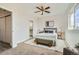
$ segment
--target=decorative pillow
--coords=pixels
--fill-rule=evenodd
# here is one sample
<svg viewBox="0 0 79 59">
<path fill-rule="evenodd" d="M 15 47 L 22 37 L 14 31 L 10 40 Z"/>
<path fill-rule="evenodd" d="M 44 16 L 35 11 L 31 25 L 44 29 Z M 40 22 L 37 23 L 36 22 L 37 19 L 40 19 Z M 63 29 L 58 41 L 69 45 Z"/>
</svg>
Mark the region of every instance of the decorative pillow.
<svg viewBox="0 0 79 59">
<path fill-rule="evenodd" d="M 63 55 L 77 55 L 79 54 L 75 52 L 68 48 L 64 48 L 63 51 Z"/>
<path fill-rule="evenodd" d="M 69 49 L 73 52 L 77 53 L 78 54 L 79 53 L 77 49 L 73 47 L 69 47 Z"/>
</svg>

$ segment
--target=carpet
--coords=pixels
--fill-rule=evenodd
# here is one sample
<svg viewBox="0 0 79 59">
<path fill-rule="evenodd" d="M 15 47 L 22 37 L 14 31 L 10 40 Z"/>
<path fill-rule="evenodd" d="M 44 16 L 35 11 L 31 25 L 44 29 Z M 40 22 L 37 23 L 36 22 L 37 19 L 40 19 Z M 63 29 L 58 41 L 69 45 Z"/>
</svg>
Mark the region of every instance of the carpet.
<svg viewBox="0 0 79 59">
<path fill-rule="evenodd" d="M 39 47 L 27 44 L 23 42 L 24 43 L 19 43 L 17 47 L 9 49 L 8 50 L 1 53 L 0 54 L 1 55 L 62 55 L 62 53 L 58 51 L 46 49 L 46 48 Z"/>
</svg>

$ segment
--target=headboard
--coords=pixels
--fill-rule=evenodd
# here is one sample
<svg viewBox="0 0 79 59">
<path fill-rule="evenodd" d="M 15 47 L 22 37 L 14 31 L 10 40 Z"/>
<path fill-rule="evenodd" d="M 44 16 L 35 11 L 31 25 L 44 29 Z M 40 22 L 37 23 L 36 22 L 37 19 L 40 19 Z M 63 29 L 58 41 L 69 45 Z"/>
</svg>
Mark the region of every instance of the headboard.
<svg viewBox="0 0 79 59">
<path fill-rule="evenodd" d="M 53 33 L 53 30 L 56 34 L 57 32 L 57 28 L 44 28 L 44 32 L 47 33 Z"/>
</svg>

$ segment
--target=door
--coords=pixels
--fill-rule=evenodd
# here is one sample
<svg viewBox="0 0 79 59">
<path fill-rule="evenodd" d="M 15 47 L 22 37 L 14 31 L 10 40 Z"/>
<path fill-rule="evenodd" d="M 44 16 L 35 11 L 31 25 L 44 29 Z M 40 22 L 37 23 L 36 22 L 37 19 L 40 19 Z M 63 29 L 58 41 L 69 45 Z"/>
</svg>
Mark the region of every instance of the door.
<svg viewBox="0 0 79 59">
<path fill-rule="evenodd" d="M 5 41 L 8 43 L 12 43 L 11 39 L 12 41 L 12 30 L 11 19 L 11 15 L 7 16 L 5 18 L 5 39 L 6 37 Z"/>
<path fill-rule="evenodd" d="M 1 17 L 0 20 L 0 41 L 6 42 L 5 41 L 5 17 Z"/>
</svg>

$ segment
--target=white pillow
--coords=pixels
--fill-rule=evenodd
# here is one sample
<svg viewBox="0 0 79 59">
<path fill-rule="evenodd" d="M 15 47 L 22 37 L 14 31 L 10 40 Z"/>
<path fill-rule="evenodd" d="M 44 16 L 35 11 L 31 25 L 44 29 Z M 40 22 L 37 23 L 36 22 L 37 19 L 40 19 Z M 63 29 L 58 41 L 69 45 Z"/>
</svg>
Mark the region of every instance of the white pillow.
<svg viewBox="0 0 79 59">
<path fill-rule="evenodd" d="M 69 47 L 70 50 L 76 53 L 79 53 L 77 49 L 73 47 Z"/>
</svg>

